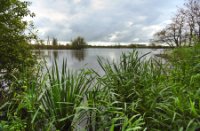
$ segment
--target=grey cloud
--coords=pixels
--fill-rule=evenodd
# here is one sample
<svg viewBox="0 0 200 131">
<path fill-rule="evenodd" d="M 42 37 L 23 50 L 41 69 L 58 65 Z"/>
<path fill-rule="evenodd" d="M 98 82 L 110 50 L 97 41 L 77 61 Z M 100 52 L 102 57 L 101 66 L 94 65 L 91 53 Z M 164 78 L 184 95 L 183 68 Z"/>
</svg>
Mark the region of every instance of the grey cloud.
<svg viewBox="0 0 200 131">
<path fill-rule="evenodd" d="M 113 1 L 109 0 L 53 0 L 47 0 L 37 1 L 31 0 L 33 4 L 32 7 L 33 11 L 39 14 L 39 19 L 37 16 L 35 21 L 36 27 L 44 33 L 40 33 L 40 37 L 44 39 L 48 36 L 54 36 L 63 41 L 68 41 L 79 35 L 85 37 L 89 41 L 103 41 L 126 42 L 131 42 L 135 39 L 139 39 L 139 42 L 145 42 L 152 38 L 151 34 L 156 30 L 162 26 L 161 23 L 170 19 L 170 14 L 176 10 L 176 5 L 180 4 L 180 5 L 184 4 L 182 0 L 172 0 L 168 1 L 154 0 L 117 0 Z M 98 5 L 95 5 L 95 1 Z"/>
</svg>

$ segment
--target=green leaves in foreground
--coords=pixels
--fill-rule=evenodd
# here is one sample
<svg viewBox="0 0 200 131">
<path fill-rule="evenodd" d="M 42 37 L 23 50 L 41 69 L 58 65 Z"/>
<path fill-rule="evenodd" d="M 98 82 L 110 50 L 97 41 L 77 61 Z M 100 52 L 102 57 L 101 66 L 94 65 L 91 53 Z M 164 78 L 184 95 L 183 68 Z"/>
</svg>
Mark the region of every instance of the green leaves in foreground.
<svg viewBox="0 0 200 131">
<path fill-rule="evenodd" d="M 139 56 L 137 51 L 134 51 L 129 54 L 122 54 L 119 63 L 115 62 L 111 63 L 110 62 L 104 63 L 99 58 L 99 63 L 104 71 L 105 75 L 102 76 L 98 75 L 98 82 L 100 82 L 104 89 L 108 89 L 113 102 L 118 101 L 115 107 L 122 108 L 121 113 L 122 111 L 129 120 L 134 116 L 140 114 L 143 118 L 145 124 L 142 129 L 158 130 L 159 129 L 176 130 L 181 129 L 185 130 L 188 129 L 198 129 L 200 124 L 199 123 L 199 110 L 200 112 L 199 104 L 200 100 L 199 96 L 199 92 L 197 86 L 199 82 L 197 82 L 198 78 L 197 72 L 192 71 L 191 61 L 195 61 L 194 65 L 199 57 L 188 57 L 182 60 L 179 60 L 179 64 L 170 63 L 168 66 L 168 63 L 162 64 L 162 61 L 150 58 L 149 60 L 145 60 L 143 56 Z M 112 118 L 117 119 L 116 122 L 121 123 L 119 114 L 112 116 Z M 117 129 L 122 130 L 123 124 L 118 124 Z M 183 74 L 186 72 L 187 70 L 187 74 Z M 194 55 L 198 55 L 197 53 Z"/>
<path fill-rule="evenodd" d="M 67 70 L 66 64 L 64 61 L 61 72 L 59 72 L 58 66 L 56 62 L 55 61 L 55 65 L 53 66 L 51 71 L 47 70 L 47 78 L 44 79 L 45 83 L 43 87 L 42 86 L 43 91 L 39 98 L 43 106 L 44 111 L 47 118 L 50 118 L 50 122 L 51 120 L 54 126 L 55 125 L 56 129 L 65 130 L 67 130 L 72 129 L 73 125 L 73 120 L 75 116 L 76 112 L 76 108 L 80 106 L 80 105 L 84 100 L 84 98 L 87 92 L 91 85 L 92 78 L 87 75 L 83 72 L 75 73 L 69 70 Z"/>
<path fill-rule="evenodd" d="M 40 79 L 37 75 L 29 79 L 19 77 L 11 87 L 11 97 L 5 97 L 2 106 L 0 106 L 1 111 L 6 112 L 6 117 L 0 121 L 0 129 L 7 130 L 12 130 L 16 129 L 21 130 L 76 130 L 101 131 L 126 131 L 149 130 L 178 130 L 182 131 L 199 130 L 200 126 L 200 91 L 199 87 L 200 83 L 199 66 L 199 58 L 194 55 L 200 56 L 196 49 L 191 48 L 183 51 L 175 51 L 177 57 L 181 54 L 181 58 L 172 58 L 171 62 L 162 64 L 162 61 L 150 58 L 146 61 L 144 56 L 139 56 L 137 51 L 122 55 L 119 62 L 105 62 L 101 59 L 98 59 L 100 65 L 105 74 L 103 76 L 92 70 L 82 70 L 78 72 L 74 72 L 67 69 L 65 61 L 60 69 L 56 62 L 50 71 L 47 67 L 47 74 Z M 188 55 L 188 57 L 184 57 L 184 53 L 188 51 L 195 56 Z M 14 87 L 20 87 L 20 91 L 16 93 Z M 23 115 L 24 108 L 27 114 Z"/>
</svg>

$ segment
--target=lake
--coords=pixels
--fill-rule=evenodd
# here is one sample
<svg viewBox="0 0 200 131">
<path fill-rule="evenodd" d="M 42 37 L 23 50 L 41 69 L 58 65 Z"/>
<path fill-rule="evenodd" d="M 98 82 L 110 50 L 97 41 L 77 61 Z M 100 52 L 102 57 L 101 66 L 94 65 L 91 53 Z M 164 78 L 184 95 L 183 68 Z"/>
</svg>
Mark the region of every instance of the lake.
<svg viewBox="0 0 200 131">
<path fill-rule="evenodd" d="M 55 60 L 57 61 L 59 69 L 60 67 L 61 69 L 63 60 L 67 60 L 67 68 L 75 70 L 85 68 L 91 68 L 100 73 L 101 72 L 102 72 L 100 67 L 97 61 L 97 58 L 98 56 L 108 60 L 111 62 L 114 61 L 119 61 L 120 55 L 123 53 L 128 53 L 133 51 L 133 49 L 121 48 L 87 48 L 89 49 L 79 50 L 40 50 L 40 53 L 43 58 L 45 58 L 46 61 L 48 66 L 51 67 Z M 145 49 L 141 48 L 139 49 L 135 49 L 138 51 L 138 55 L 141 56 L 145 54 L 150 52 L 151 53 L 146 56 L 146 59 L 148 59 L 156 54 L 162 53 L 163 49 Z M 34 50 L 35 53 L 39 53 L 39 51 Z"/>
</svg>

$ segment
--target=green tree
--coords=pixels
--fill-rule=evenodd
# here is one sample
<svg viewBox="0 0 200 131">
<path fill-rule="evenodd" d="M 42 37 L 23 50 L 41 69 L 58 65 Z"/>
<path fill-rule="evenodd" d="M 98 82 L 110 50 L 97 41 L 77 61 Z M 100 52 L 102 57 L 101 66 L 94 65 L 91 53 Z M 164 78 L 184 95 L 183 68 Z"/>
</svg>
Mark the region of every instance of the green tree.
<svg viewBox="0 0 200 131">
<path fill-rule="evenodd" d="M 79 49 L 84 48 L 87 44 L 84 38 L 79 36 L 73 40 L 72 41 L 72 47 L 76 49 Z"/>
<path fill-rule="evenodd" d="M 58 42 L 56 38 L 53 38 L 52 43 L 53 46 L 57 46 L 58 44 Z"/>
<path fill-rule="evenodd" d="M 24 20 L 25 17 L 34 17 L 34 14 L 29 11 L 28 7 L 30 3 L 25 1 L 19 0 L 0 0 L 0 71 L 2 70 L 6 70 L 7 72 L 8 73 L 15 69 L 19 70 L 23 68 L 23 66 L 30 65 L 32 65 L 33 59 L 28 42 L 33 37 L 32 33 L 27 33 L 29 27 L 33 27 L 32 26 L 28 21 Z"/>
</svg>

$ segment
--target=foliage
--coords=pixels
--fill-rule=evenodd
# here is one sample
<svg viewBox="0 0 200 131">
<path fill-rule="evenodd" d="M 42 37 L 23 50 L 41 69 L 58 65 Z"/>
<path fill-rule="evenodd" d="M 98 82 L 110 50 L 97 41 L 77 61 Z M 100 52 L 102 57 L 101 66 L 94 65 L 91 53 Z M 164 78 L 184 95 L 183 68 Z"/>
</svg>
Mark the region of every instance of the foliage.
<svg viewBox="0 0 200 131">
<path fill-rule="evenodd" d="M 76 49 L 80 49 L 85 47 L 87 44 L 85 41 L 86 40 L 82 37 L 79 36 L 73 40 L 72 41 L 72 47 Z"/>
<path fill-rule="evenodd" d="M 73 120 L 77 111 L 77 109 L 76 108 L 80 106 L 83 101 L 86 94 L 91 84 L 92 78 L 83 72 L 81 72 L 77 74 L 67 70 L 65 61 L 64 63 L 63 61 L 63 65 L 61 73 L 59 73 L 57 62 L 53 67 L 51 73 L 48 69 L 47 72 L 48 78 L 44 80 L 47 83 L 44 83 L 43 91 L 41 94 L 39 99 L 45 112 L 46 117 L 50 119 L 56 128 L 56 129 L 65 130 L 73 129 Z"/>
<path fill-rule="evenodd" d="M 23 19 L 27 16 L 29 16 L 33 17 L 34 15 L 28 10 L 28 6 L 30 3 L 24 1 L 16 0 L 1 0 L 0 3 L 0 54 L 0 71 L 3 70 L 7 70 L 5 71 L 10 72 L 14 70 L 12 69 L 22 69 L 23 66 L 28 66 L 32 65 L 33 61 L 29 46 L 27 41 L 32 37 L 34 37 L 31 35 L 26 35 L 28 34 L 24 32 L 29 26 L 30 24 L 26 21 Z"/>
<path fill-rule="evenodd" d="M 14 128 L 20 130 L 88 130 L 92 131 L 101 130 L 109 131 L 124 130 L 198 130 L 200 127 L 200 109 L 199 86 L 200 74 L 199 58 L 200 54 L 199 50 L 200 48 L 197 43 L 196 46 L 189 48 L 181 48 L 173 49 L 169 55 L 169 60 L 164 62 L 153 58 L 145 59 L 145 55 L 139 56 L 137 50 L 126 54 L 122 54 L 119 62 L 112 62 L 106 61 L 102 58 L 98 58 L 100 66 L 104 72 L 103 76 L 91 69 L 74 72 L 67 70 L 66 62 L 63 62 L 62 70 L 60 71 L 56 62 L 52 69 L 47 68 L 47 74 L 42 76 L 37 73 L 34 76 L 30 75 L 32 71 L 16 76 L 16 82 L 12 84 L 10 92 L 1 104 L 0 111 L 6 114 L 0 123 L 0 128 L 10 130 Z"/>
<path fill-rule="evenodd" d="M 38 68 L 28 68 L 24 68 L 23 72 L 22 72 L 17 76 L 13 76 L 12 82 L 10 86 L 8 91 L 4 93 L 3 99 L 0 100 L 0 112 L 4 115 L 2 115 L 0 124 L 0 128 L 2 128 L 5 130 L 9 130 L 13 131 L 18 130 L 36 130 L 41 128 L 45 129 L 45 124 L 43 120 L 42 122 L 41 116 L 43 115 L 39 114 L 44 112 L 39 112 L 40 108 L 40 105 L 38 101 L 39 91 L 39 83 L 41 80 L 41 76 L 40 67 L 36 67 Z M 43 123 L 42 125 L 39 123 Z"/>
<path fill-rule="evenodd" d="M 57 46 L 58 44 L 58 42 L 56 38 L 53 38 L 52 43 L 53 46 Z"/>
<path fill-rule="evenodd" d="M 94 131 L 98 130 L 111 131 L 164 130 L 200 130 L 200 81 L 200 49 L 199 42 L 200 34 L 197 11 L 199 3 L 195 0 L 190 0 L 185 5 L 185 10 L 180 10 L 169 26 L 163 31 L 159 33 L 160 38 L 165 41 L 171 42 L 177 46 L 182 46 L 182 42 L 188 39 L 190 46 L 193 42 L 195 47 L 182 47 L 171 50 L 167 56 L 165 61 L 153 58 L 145 59 L 146 54 L 140 57 L 137 50 L 126 54 L 122 54 L 119 61 L 106 61 L 102 58 L 98 58 L 99 65 L 104 72 L 103 76 L 92 69 L 82 70 L 75 72 L 67 69 L 67 65 L 64 61 L 60 70 L 56 62 L 51 69 L 48 67 L 42 70 L 40 66 L 33 68 L 29 68 L 33 63 L 31 55 L 27 41 L 32 37 L 23 32 L 27 29 L 28 24 L 24 19 L 25 16 L 34 16 L 27 8 L 29 3 L 17 0 L 0 0 L 0 70 L 5 69 L 10 73 L 10 81 L 8 90 L 0 89 L 0 130 L 20 131 L 31 130 L 84 130 Z M 74 49 L 81 49 L 87 45 L 83 37 L 78 37 L 71 42 Z M 185 32 L 181 29 L 186 25 L 183 23 L 187 21 L 189 32 Z M 53 46 L 58 47 L 55 37 L 53 41 Z M 192 36 L 195 36 L 196 41 L 191 41 Z M 171 38 L 174 33 L 173 41 Z M 196 21 L 189 21 L 194 19 Z"/>
</svg>

